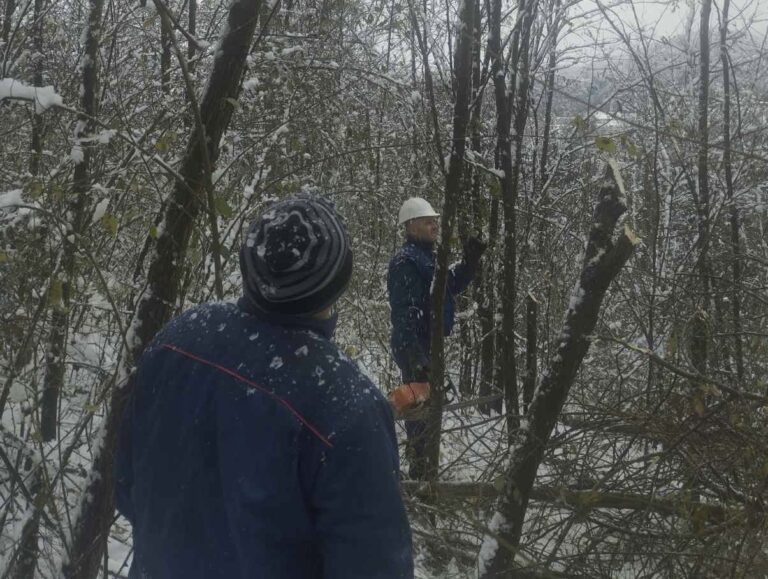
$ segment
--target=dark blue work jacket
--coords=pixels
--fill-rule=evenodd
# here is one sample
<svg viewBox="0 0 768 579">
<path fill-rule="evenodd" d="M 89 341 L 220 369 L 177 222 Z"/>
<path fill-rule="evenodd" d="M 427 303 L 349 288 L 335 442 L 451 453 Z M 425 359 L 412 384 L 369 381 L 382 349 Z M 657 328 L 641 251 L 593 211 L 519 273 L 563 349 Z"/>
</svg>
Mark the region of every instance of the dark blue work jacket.
<svg viewBox="0 0 768 579">
<path fill-rule="evenodd" d="M 433 244 L 418 242 L 409 240 L 396 252 L 389 264 L 388 285 L 392 327 L 391 346 L 394 359 L 398 366 L 409 379 L 413 379 L 413 369 L 418 366 L 429 366 L 430 352 L 431 289 L 435 266 L 435 256 Z M 451 267 L 448 274 L 446 292 L 443 307 L 443 335 L 448 336 L 452 331 L 455 319 L 455 296 L 465 290 L 474 276 L 474 271 L 462 262 Z"/>
<path fill-rule="evenodd" d="M 400 496 L 398 456 L 391 409 L 375 385 L 325 336 L 322 325 L 312 320 L 270 323 L 233 304 L 210 304 L 190 310 L 166 325 L 143 355 L 134 378 L 134 389 L 121 429 L 116 468 L 116 497 L 119 510 L 133 526 L 134 556 L 130 577 L 153 579 L 392 579 L 413 577 L 410 529 Z"/>
</svg>

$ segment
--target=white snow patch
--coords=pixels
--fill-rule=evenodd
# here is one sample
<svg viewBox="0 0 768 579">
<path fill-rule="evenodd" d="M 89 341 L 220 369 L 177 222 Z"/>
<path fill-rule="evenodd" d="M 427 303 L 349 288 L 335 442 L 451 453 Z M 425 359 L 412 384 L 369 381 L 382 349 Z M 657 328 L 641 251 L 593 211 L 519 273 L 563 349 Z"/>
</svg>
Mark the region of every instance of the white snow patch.
<svg viewBox="0 0 768 579">
<path fill-rule="evenodd" d="M 105 215 L 110 202 L 109 198 L 105 198 L 100 201 L 96 206 L 93 214 L 91 219 L 91 223 L 95 223 L 99 221 Z"/>
<path fill-rule="evenodd" d="M 272 369 L 278 369 L 282 367 L 283 365 L 283 361 L 281 357 L 277 356 L 272 359 L 272 360 L 269 367 Z"/>
<path fill-rule="evenodd" d="M 606 252 L 604 248 L 600 248 L 596 253 L 589 261 L 587 265 L 588 266 L 592 266 L 597 265 L 602 258 L 605 254 Z"/>
<path fill-rule="evenodd" d="M 285 48 L 281 50 L 281 56 L 286 57 L 290 56 L 294 54 L 303 52 L 305 50 L 303 46 L 299 45 L 294 46 Z"/>
<path fill-rule="evenodd" d="M 73 146 L 69 156 L 70 158 L 76 165 L 82 163 L 84 159 L 84 152 L 80 143 Z"/>
<path fill-rule="evenodd" d="M 608 158 L 608 163 L 611 169 L 619 189 L 622 199 L 626 194 L 626 190 L 624 182 L 617 161 L 612 157 Z"/>
<path fill-rule="evenodd" d="M 22 197 L 22 189 L 16 189 L 4 193 L 0 193 L 0 209 L 19 206 L 24 204 Z"/>
<path fill-rule="evenodd" d="M 485 573 L 487 566 L 498 550 L 498 542 L 495 537 L 498 533 L 505 521 L 503 515 L 497 511 L 494 514 L 489 524 L 488 530 L 494 535 L 485 534 L 478 558 L 478 577 Z"/>
<path fill-rule="evenodd" d="M 580 305 L 583 300 L 585 293 L 583 287 L 578 283 L 571 295 L 568 308 L 568 312 L 574 311 Z"/>
<path fill-rule="evenodd" d="M 296 350 L 294 353 L 297 357 L 300 356 L 307 356 L 308 354 L 308 347 L 305 345 Z"/>
<path fill-rule="evenodd" d="M 63 106 L 63 98 L 56 92 L 52 86 L 38 87 L 30 86 L 18 80 L 10 78 L 5 78 L 0 81 L 0 101 L 7 99 L 15 99 L 33 101 L 35 105 L 35 112 L 39 114 L 44 111 L 53 106 Z"/>
<path fill-rule="evenodd" d="M 117 134 L 117 130 L 106 129 L 99 132 L 93 139 L 100 144 L 108 144 L 113 137 Z"/>
<path fill-rule="evenodd" d="M 9 401 L 14 402 L 21 402 L 25 401 L 33 396 L 32 392 L 29 392 L 23 383 L 19 380 L 13 380 L 11 388 L 9 394 Z"/>
</svg>

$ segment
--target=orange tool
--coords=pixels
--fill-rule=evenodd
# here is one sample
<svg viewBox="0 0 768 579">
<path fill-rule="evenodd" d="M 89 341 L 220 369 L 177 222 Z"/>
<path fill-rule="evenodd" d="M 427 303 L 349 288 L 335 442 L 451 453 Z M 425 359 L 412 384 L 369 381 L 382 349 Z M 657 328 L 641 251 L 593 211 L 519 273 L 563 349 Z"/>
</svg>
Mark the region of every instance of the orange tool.
<svg viewBox="0 0 768 579">
<path fill-rule="evenodd" d="M 400 416 L 406 411 L 411 409 L 428 400 L 430 393 L 430 386 L 428 382 L 411 382 L 402 384 L 392 391 L 389 395 L 389 401 L 393 408 L 396 415 Z"/>
</svg>

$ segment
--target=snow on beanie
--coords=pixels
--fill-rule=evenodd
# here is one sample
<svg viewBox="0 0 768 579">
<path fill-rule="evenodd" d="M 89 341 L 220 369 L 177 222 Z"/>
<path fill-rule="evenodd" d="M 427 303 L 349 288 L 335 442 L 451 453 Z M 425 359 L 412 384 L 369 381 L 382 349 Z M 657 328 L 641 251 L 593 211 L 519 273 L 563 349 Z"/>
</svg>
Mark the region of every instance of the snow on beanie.
<svg viewBox="0 0 768 579">
<path fill-rule="evenodd" d="M 288 315 L 306 315 L 318 312 L 333 304 L 344 291 L 351 277 L 353 258 L 348 235 L 341 219 L 330 202 L 318 197 L 297 196 L 272 204 L 250 227 L 240 253 L 240 261 L 245 295 L 256 308 L 264 312 Z"/>
</svg>

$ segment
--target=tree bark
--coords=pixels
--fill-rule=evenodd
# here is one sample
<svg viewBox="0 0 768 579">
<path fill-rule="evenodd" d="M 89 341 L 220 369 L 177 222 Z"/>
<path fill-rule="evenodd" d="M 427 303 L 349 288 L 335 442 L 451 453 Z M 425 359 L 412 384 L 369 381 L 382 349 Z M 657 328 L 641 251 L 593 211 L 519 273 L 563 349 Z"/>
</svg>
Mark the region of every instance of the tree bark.
<svg viewBox="0 0 768 579">
<path fill-rule="evenodd" d="M 502 392 L 502 388 L 497 387 L 500 382 L 499 377 L 500 373 L 496 367 L 497 338 L 498 334 L 495 327 L 494 318 L 496 310 L 496 266 L 494 258 L 494 250 L 497 245 L 499 213 L 499 198 L 492 198 L 491 203 L 488 230 L 488 246 L 486 264 L 481 273 L 482 277 L 478 281 L 480 288 L 480 295 L 478 313 L 481 332 L 481 363 L 479 397 L 486 397 Z M 501 414 L 503 405 L 503 399 L 498 397 L 497 401 L 479 406 L 479 411 L 487 416 L 493 411 Z"/>
<path fill-rule="evenodd" d="M 501 39 L 501 0 L 492 0 L 489 12 L 489 34 L 487 50 L 491 59 L 491 76 L 494 82 L 496 113 L 496 134 L 495 165 L 501 172 L 499 197 L 506 199 L 511 195 L 510 191 L 512 164 L 509 132 L 511 122 L 510 97 L 507 93 L 506 71 L 504 67 Z M 502 368 L 495 368 L 496 363 L 508 348 L 502 335 L 498 333 L 492 337 L 490 331 L 484 331 L 482 379 L 485 385 L 487 380 L 492 379 L 494 386 L 498 386 L 499 391 L 504 392 L 503 361 L 501 363 Z M 487 316 L 493 325 L 495 310 L 494 295 L 495 272 L 489 272 L 486 300 Z M 489 249 L 493 250 L 495 243 L 495 229 L 489 233 Z M 498 220 L 499 199 L 493 199 L 492 203 Z M 480 391 L 481 396 L 489 395 L 492 389 Z M 510 89 L 513 95 L 515 84 L 513 79 Z M 492 363 L 494 367 L 487 367 L 486 362 Z M 504 271 L 511 267 L 505 263 Z M 495 410 L 501 411 L 500 403 Z M 492 226 L 494 221 L 492 211 Z"/>
<path fill-rule="evenodd" d="M 33 86 L 39 87 L 43 85 L 43 62 L 44 40 L 44 0 L 35 0 L 33 14 L 33 57 L 34 61 L 33 68 Z M 36 176 L 39 171 L 42 156 L 43 140 L 43 116 L 36 111 L 36 107 L 32 107 L 31 140 L 31 152 L 29 168 L 31 175 Z"/>
<path fill-rule="evenodd" d="M 78 238 L 82 235 L 85 209 L 90 188 L 90 171 L 91 155 L 90 146 L 82 141 L 94 130 L 90 118 L 96 116 L 97 106 L 99 63 L 99 41 L 102 16 L 103 0 L 90 0 L 85 39 L 85 50 L 82 68 L 82 87 L 81 108 L 83 112 L 77 120 L 74 136 L 76 144 L 82 148 L 82 159 L 76 163 L 73 175 L 73 200 L 67 204 L 67 213 L 71 215 L 70 229 L 62 240 L 61 259 L 62 279 L 52 281 L 60 286 L 60 301 L 54 304 L 46 353 L 46 361 L 41 402 L 40 433 L 44 442 L 56 439 L 58 423 L 58 404 L 65 377 L 66 341 L 70 316 L 71 286 L 75 278 L 75 260 Z M 11 576 L 17 579 L 30 579 L 34 576 L 37 566 L 40 519 L 49 496 L 43 485 L 43 464 L 42 460 L 32 466 L 30 490 L 34 498 L 30 514 L 23 527 L 21 541 Z M 37 57 L 41 59 L 42 43 L 42 0 L 35 0 L 36 21 L 35 44 L 40 45 Z M 34 146 L 42 147 L 41 127 L 38 123 L 39 115 L 35 114 L 33 125 L 33 148 L 31 164 L 37 172 Z M 36 62 L 35 86 L 42 85 L 42 70 Z"/>
<path fill-rule="evenodd" d="M 161 90 L 164 95 L 168 95 L 170 92 L 171 44 L 171 25 L 168 18 L 160 17 L 160 78 Z"/>
<path fill-rule="evenodd" d="M 536 473 L 545 449 L 582 361 L 588 350 L 603 299 L 610 284 L 632 254 L 634 246 L 638 241 L 628 228 L 614 236 L 619 218 L 625 211 L 621 178 L 613 164 L 602 183 L 579 279 L 575 287 L 560 336 L 556 354 L 534 395 L 526 427 L 520 430 L 517 444 L 510 453 L 509 465 L 504 476 L 504 488 L 489 528 L 495 536 L 485 536 L 486 551 L 493 554 L 480 562 L 482 578 L 509 577 L 515 566 L 515 552 L 520 542 L 524 520 Z"/>
<path fill-rule="evenodd" d="M 519 52 L 514 61 L 516 65 L 515 85 L 517 85 L 516 96 L 514 109 L 514 120 L 512 140 L 514 144 L 514 159 L 510 174 L 505 171 L 505 180 L 509 181 L 503 189 L 504 225 L 504 269 L 501 301 L 502 307 L 502 322 L 500 351 L 501 363 L 501 372 L 504 379 L 504 390 L 507 413 L 507 436 L 511 444 L 519 424 L 520 404 L 519 400 L 515 337 L 515 308 L 517 289 L 517 207 L 523 161 L 522 156 L 524 135 L 528 117 L 528 102 L 530 83 L 529 59 L 530 53 L 531 31 L 539 0 L 521 0 L 519 10 L 517 27 L 520 31 Z"/>
<path fill-rule="evenodd" d="M 537 348 L 538 302 L 535 297 L 530 293 L 526 297 L 526 370 L 523 387 L 523 398 L 524 410 L 526 413 L 533 398 L 538 373 L 537 369 L 538 353 Z"/>
<path fill-rule="evenodd" d="M 12 19 L 17 5 L 16 0 L 6 0 L 4 7 L 4 16 L 2 28 L 2 38 L 3 46 L 6 51 L 8 50 L 8 44 L 10 37 L 10 33 L 12 26 Z"/>
<path fill-rule="evenodd" d="M 555 72 L 557 53 L 557 41 L 559 22 L 559 18 L 553 16 L 553 21 L 551 25 L 550 34 L 552 38 L 549 49 L 548 66 L 545 84 L 546 99 L 545 106 L 545 114 L 543 131 L 542 146 L 540 161 L 540 178 L 541 188 L 545 186 L 548 176 L 548 165 L 550 149 L 550 139 L 552 120 L 552 110 L 554 95 Z M 559 9 L 559 0 L 556 0 L 554 7 L 556 14 Z"/>
<path fill-rule="evenodd" d="M 465 145 L 470 114 L 469 107 L 471 94 L 474 0 L 465 0 L 460 15 L 456 45 L 454 83 L 456 98 L 453 117 L 453 136 L 446 180 L 445 201 L 441 217 L 441 239 L 438 248 L 431 298 L 432 309 L 431 332 L 431 382 L 433 393 L 430 398 L 428 418 L 425 431 L 427 452 L 426 469 L 428 480 L 436 480 L 439 471 L 440 437 L 442 418 L 445 371 L 443 324 L 443 310 L 448 272 L 448 261 L 455 218 L 461 192 Z"/>
<path fill-rule="evenodd" d="M 475 8 L 473 16 L 472 63 L 472 87 L 469 129 L 470 136 L 469 141 L 472 152 L 480 156 L 482 149 L 482 102 L 484 93 L 482 84 L 483 72 L 481 65 L 481 12 L 479 2 L 475 2 Z M 459 237 L 462 245 L 472 233 L 481 235 L 485 227 L 485 216 L 482 210 L 482 197 L 481 188 L 483 176 L 479 170 L 468 162 L 465 166 L 465 190 L 470 192 L 470 199 L 460 212 L 459 229 Z M 477 384 L 479 360 L 477 353 L 479 344 L 473 339 L 474 335 L 466 324 L 462 324 L 461 344 L 462 350 L 462 357 L 459 389 L 463 396 L 477 395 Z M 482 268 L 479 268 L 476 275 L 472 295 L 476 301 L 481 302 Z M 469 303 L 471 294 L 467 293 L 462 301 Z"/>
<path fill-rule="evenodd" d="M 710 236 L 710 197 L 708 171 L 709 131 L 708 115 L 710 70 L 710 50 L 709 27 L 712 0 L 702 0 L 700 24 L 700 80 L 698 110 L 698 134 L 699 144 L 697 164 L 698 180 L 698 220 L 699 250 L 697 267 L 702 290 L 700 307 L 709 314 L 711 295 L 711 284 L 712 278 L 709 252 Z"/>
<path fill-rule="evenodd" d="M 31 495 L 28 517 L 23 525 L 19 544 L 14 554 L 7 563 L 7 576 L 11 579 L 34 579 L 39 553 L 39 538 L 40 516 L 43 506 L 41 502 L 42 496 L 42 464 L 33 464 L 30 476 L 29 491 Z M 31 462 L 28 458 L 26 462 Z"/>
<path fill-rule="evenodd" d="M 79 115 L 74 132 L 75 146 L 80 148 L 83 157 L 75 164 L 73 173 L 72 200 L 67 203 L 66 213 L 71 215 L 70 228 L 62 240 L 61 280 L 54 280 L 61 288 L 61 301 L 53 304 L 50 335 L 46 355 L 46 366 L 41 404 L 41 434 L 44 441 L 56 439 L 58 416 L 58 405 L 65 374 L 66 342 L 68 330 L 72 288 L 76 275 L 76 265 L 75 261 L 77 246 L 84 231 L 86 209 L 91 188 L 90 175 L 93 144 L 85 141 L 95 129 L 91 119 L 97 115 L 99 87 L 99 46 L 103 5 L 103 0 L 89 0 L 89 12 L 86 32 L 85 49 L 82 66 L 82 95 L 80 104 L 83 114 Z"/>
<path fill-rule="evenodd" d="M 204 154 L 214 163 L 218 156 L 220 140 L 229 123 L 240 88 L 246 59 L 256 29 L 260 0 L 242 0 L 231 3 L 225 28 L 201 104 L 202 128 L 195 127 L 190 137 L 179 171 L 184 180 L 176 182 L 165 209 L 163 224 L 148 272 L 147 288 L 139 300 L 135 317 L 128 337 L 130 352 L 126 352 L 122 373 L 124 379 L 130 374 L 132 364 L 157 332 L 168 320 L 176 304 L 185 255 L 194 223 L 204 202 L 205 173 Z M 125 386 L 114 388 L 104 425 L 101 447 L 97 450 L 89 479 L 81 499 L 80 515 L 75 523 L 68 561 L 61 570 L 65 579 L 94 579 L 99 569 L 114 514 L 113 483 L 113 457 L 118 427 L 131 387 L 129 381 Z"/>
<path fill-rule="evenodd" d="M 502 327 L 497 339 L 497 349 L 501 363 L 498 375 L 503 382 L 507 415 L 508 436 L 512 435 L 517 426 L 519 407 L 517 384 L 517 372 L 515 354 L 514 311 L 516 288 L 516 216 L 517 182 L 519 178 L 519 166 L 516 180 L 511 145 L 512 104 L 515 100 L 519 70 L 521 43 L 521 31 L 532 15 L 531 4 L 538 0 L 519 0 L 517 20 L 511 37 L 511 54 L 509 67 L 513 74 L 508 87 L 506 66 L 503 61 L 501 42 L 501 23 L 502 17 L 501 0 L 493 0 L 490 6 L 488 51 L 491 58 L 491 75 L 494 81 L 497 115 L 496 167 L 500 170 L 501 197 L 503 204 L 504 240 L 501 302 L 502 310 Z M 524 129 L 527 110 L 518 110 L 515 127 L 521 122 Z M 529 31 L 522 36 L 530 40 Z M 527 103 L 527 94 L 522 102 Z"/>
<path fill-rule="evenodd" d="M 196 39 L 197 17 L 197 0 L 188 0 L 188 31 L 190 36 Z M 188 40 L 187 49 L 187 57 L 191 71 L 194 65 L 192 61 L 195 55 L 196 45 L 192 40 Z"/>
<path fill-rule="evenodd" d="M 734 184 L 731 151 L 731 86 L 730 77 L 732 69 L 727 49 L 730 0 L 723 0 L 720 49 L 723 79 L 723 162 L 725 177 L 726 197 L 729 209 L 730 225 L 732 272 L 731 309 L 734 338 L 734 352 L 737 380 L 742 385 L 744 377 L 744 363 L 742 338 L 741 303 L 742 264 L 741 259 L 741 221 L 738 207 L 734 198 Z"/>
</svg>

